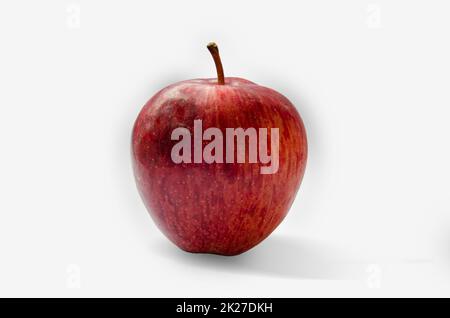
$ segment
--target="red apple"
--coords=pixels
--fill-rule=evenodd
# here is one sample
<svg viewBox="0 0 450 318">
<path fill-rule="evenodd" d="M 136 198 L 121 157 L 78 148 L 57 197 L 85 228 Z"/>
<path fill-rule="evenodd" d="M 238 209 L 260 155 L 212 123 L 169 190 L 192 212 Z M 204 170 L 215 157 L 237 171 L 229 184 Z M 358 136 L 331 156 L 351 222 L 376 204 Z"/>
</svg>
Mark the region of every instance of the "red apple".
<svg viewBox="0 0 450 318">
<path fill-rule="evenodd" d="M 162 89 L 145 104 L 135 123 L 132 135 L 132 155 L 135 178 L 141 196 L 151 216 L 161 231 L 174 243 L 182 249 L 189 252 L 235 255 L 249 250 L 267 237 L 284 219 L 298 191 L 305 169 L 307 154 L 307 142 L 305 129 L 301 117 L 289 100 L 278 92 L 241 78 L 224 77 L 217 46 L 211 42 L 208 47 L 214 59 L 218 75 L 218 79 L 196 79 L 179 82 Z M 249 132 L 257 132 L 258 149 Z M 245 133 L 241 140 L 237 135 L 238 129 Z M 265 143 L 267 148 L 265 154 L 261 154 Z M 244 143 L 242 148 L 237 144 L 239 140 Z M 226 134 L 231 130 L 231 138 Z"/>
</svg>

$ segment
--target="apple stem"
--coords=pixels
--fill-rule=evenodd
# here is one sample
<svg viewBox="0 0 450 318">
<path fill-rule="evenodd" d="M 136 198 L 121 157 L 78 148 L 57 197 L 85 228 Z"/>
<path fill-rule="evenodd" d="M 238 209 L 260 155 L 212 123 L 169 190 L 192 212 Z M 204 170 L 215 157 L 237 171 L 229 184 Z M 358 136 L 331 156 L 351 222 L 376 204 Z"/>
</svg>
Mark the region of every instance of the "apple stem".
<svg viewBox="0 0 450 318">
<path fill-rule="evenodd" d="M 222 63 L 220 57 L 219 50 L 217 44 L 213 42 L 210 42 L 207 46 L 208 49 L 212 56 L 213 57 L 217 72 L 218 84 L 220 85 L 224 85 L 225 83 L 224 73 Z"/>
</svg>

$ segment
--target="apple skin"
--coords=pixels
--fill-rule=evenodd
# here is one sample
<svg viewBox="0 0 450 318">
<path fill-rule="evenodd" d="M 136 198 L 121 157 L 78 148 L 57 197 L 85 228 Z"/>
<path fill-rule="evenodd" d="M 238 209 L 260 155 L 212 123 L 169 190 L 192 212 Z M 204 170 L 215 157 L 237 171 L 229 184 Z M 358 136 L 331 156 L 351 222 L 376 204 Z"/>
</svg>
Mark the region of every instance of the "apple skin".
<svg viewBox="0 0 450 318">
<path fill-rule="evenodd" d="M 243 79 L 230 77 L 225 79 L 225 85 L 217 85 L 217 79 L 196 79 L 179 82 L 162 89 L 146 103 L 135 122 L 132 135 L 132 160 L 137 187 L 149 213 L 161 231 L 175 244 L 183 250 L 195 253 L 209 253 L 225 255 L 237 255 L 250 249 L 266 238 L 284 219 L 298 191 L 305 169 L 307 157 L 307 145 L 306 132 L 301 117 L 289 100 L 278 92 Z M 225 135 L 225 128 L 274 128 L 279 128 L 279 170 L 273 174 L 260 174 L 261 163 L 174 163 L 171 158 L 171 149 L 179 141 L 171 140 L 171 133 L 177 127 L 187 127 L 192 133 L 195 119 L 202 119 L 203 131 L 210 127 L 218 127 Z M 203 147 L 209 142 L 204 140 Z"/>
</svg>

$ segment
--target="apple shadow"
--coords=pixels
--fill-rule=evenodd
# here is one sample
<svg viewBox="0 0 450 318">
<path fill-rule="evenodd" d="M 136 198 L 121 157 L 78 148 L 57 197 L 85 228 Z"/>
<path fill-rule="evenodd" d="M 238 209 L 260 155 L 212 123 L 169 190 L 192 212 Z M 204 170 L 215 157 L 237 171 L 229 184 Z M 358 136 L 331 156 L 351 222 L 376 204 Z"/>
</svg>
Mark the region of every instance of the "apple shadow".
<svg viewBox="0 0 450 318">
<path fill-rule="evenodd" d="M 272 236 L 251 250 L 240 255 L 230 257 L 210 254 L 198 254 L 185 252 L 160 240 L 155 244 L 163 256 L 195 266 L 217 271 L 217 270 L 238 273 L 248 273 L 283 278 L 338 280 L 355 280 L 360 278 L 361 266 L 353 262 L 340 251 L 325 244 L 296 237 L 288 237 Z"/>
</svg>

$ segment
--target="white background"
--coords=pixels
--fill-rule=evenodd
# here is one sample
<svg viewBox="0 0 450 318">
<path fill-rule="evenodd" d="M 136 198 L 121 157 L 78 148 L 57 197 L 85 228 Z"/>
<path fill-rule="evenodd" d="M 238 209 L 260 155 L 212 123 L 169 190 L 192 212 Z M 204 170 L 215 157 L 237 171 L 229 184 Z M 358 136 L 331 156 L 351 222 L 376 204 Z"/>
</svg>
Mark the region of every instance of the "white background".
<svg viewBox="0 0 450 318">
<path fill-rule="evenodd" d="M 170 297 L 219 296 L 450 296 L 450 216 L 449 180 L 450 46 L 448 39 L 450 5 L 448 1 L 260 1 L 105 1 L 2 1 L 0 3 L 0 296 L 136 296 Z M 215 76 L 214 65 L 205 45 L 213 40 L 219 43 L 226 75 L 242 77 L 280 91 L 296 105 L 306 124 L 311 148 L 307 171 L 299 194 L 286 220 L 267 240 L 246 254 L 231 258 L 183 253 L 170 243 L 155 227 L 138 196 L 132 175 L 130 156 L 130 136 L 133 122 L 144 103 L 159 89 L 178 80 Z"/>
</svg>

